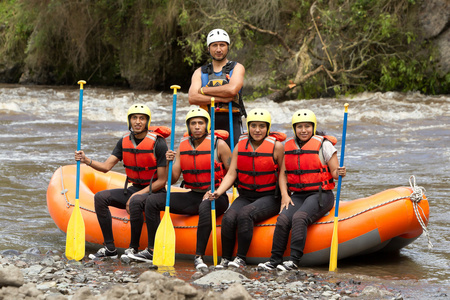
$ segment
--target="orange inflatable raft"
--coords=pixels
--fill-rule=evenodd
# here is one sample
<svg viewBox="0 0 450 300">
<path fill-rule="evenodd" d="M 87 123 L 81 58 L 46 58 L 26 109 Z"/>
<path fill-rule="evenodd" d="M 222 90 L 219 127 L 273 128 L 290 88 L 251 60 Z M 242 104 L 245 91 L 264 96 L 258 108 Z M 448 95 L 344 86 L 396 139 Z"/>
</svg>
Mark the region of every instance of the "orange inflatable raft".
<svg viewBox="0 0 450 300">
<path fill-rule="evenodd" d="M 391 251 L 400 249 L 411 243 L 420 236 L 428 222 L 429 210 L 429 205 L 425 195 L 414 196 L 413 189 L 408 187 L 399 187 L 392 189 L 386 190 L 370 197 L 340 203 L 338 230 L 339 245 L 338 250 L 338 259 L 381 251 Z M 126 175 L 115 172 L 101 173 L 83 165 L 81 169 L 79 202 L 86 229 L 86 241 L 98 244 L 103 244 L 103 238 L 94 209 L 94 194 L 99 191 L 114 188 L 123 188 Z M 58 227 L 65 233 L 75 202 L 76 178 L 76 165 L 69 165 L 58 168 L 52 177 L 47 192 L 47 202 L 49 213 Z M 328 264 L 329 260 L 331 240 L 334 223 L 334 208 L 329 213 L 308 228 L 306 245 L 301 264 L 306 265 Z M 253 239 L 248 254 L 247 262 L 251 264 L 267 261 L 271 254 L 272 239 L 277 216 L 255 225 Z M 198 217 L 172 214 L 171 218 L 175 228 L 176 238 L 176 255 L 195 255 L 196 243 L 196 234 Z M 116 247 L 123 248 L 128 248 L 130 239 L 130 228 L 129 215 L 123 210 L 110 207 L 113 218 L 113 229 Z M 223 217 L 218 217 L 217 226 L 218 255 L 221 255 L 220 223 Z M 144 249 L 147 244 L 147 233 L 145 223 L 139 245 Z M 206 253 L 207 257 L 212 255 L 211 237 Z M 187 191 L 180 188 L 172 187 L 172 192 Z M 290 255 L 287 249 L 284 256 Z"/>
</svg>

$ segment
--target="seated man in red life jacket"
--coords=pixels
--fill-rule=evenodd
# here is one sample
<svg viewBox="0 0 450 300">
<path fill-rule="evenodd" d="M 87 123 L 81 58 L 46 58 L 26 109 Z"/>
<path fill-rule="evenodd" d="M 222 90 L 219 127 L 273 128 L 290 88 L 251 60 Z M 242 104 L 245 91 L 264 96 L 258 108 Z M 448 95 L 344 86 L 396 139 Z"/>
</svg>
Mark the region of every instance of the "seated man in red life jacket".
<svg viewBox="0 0 450 300">
<path fill-rule="evenodd" d="M 277 269 L 287 271 L 297 269 L 302 256 L 306 241 L 307 227 L 315 222 L 333 208 L 335 198 L 332 191 L 335 185 L 334 180 L 347 175 L 345 166 L 339 167 L 335 145 L 337 139 L 322 132 L 316 131 L 317 125 L 316 115 L 309 109 L 300 109 L 293 114 L 292 121 L 294 136 L 286 141 L 284 159 L 281 167 L 279 180 L 282 199 L 280 214 L 277 219 L 276 227 L 274 232 L 271 258 L 268 262 L 259 264 L 258 269 L 271 270 Z M 290 258 L 283 262 L 283 257 L 291 230 Z"/>
<path fill-rule="evenodd" d="M 244 81 L 245 69 L 243 65 L 234 61 L 229 61 L 227 57 L 230 47 L 230 38 L 227 32 L 222 29 L 214 29 L 209 32 L 207 38 L 207 43 L 208 53 L 212 59 L 212 62 L 197 69 L 193 74 L 191 80 L 191 84 L 188 95 L 190 104 L 198 105 L 208 111 L 210 111 L 211 97 L 215 98 L 216 109 L 215 114 L 215 129 L 225 130 L 230 132 L 229 121 L 229 103 L 232 102 L 232 109 L 234 145 L 236 145 L 242 132 L 242 116 L 247 116 L 242 98 L 242 89 Z M 226 143 L 231 146 L 229 138 Z"/>
<path fill-rule="evenodd" d="M 183 186 L 191 190 L 187 192 L 172 192 L 170 196 L 170 212 L 175 214 L 194 215 L 199 215 L 197 238 L 196 256 L 194 262 L 196 269 L 208 268 L 203 259 L 212 228 L 211 213 L 211 201 L 202 201 L 204 193 L 211 188 L 211 135 L 209 134 L 211 123 L 208 112 L 201 108 L 193 108 L 186 114 L 186 124 L 189 136 L 184 136 L 177 151 L 167 151 L 166 156 L 167 162 L 173 160 L 171 184 L 176 183 L 183 172 Z M 145 213 L 148 236 L 148 248 L 136 254 L 128 256 L 138 261 L 153 262 L 153 250 L 156 232 L 160 222 L 160 212 L 165 210 L 166 198 L 166 193 L 158 193 L 148 197 L 145 204 Z M 231 159 L 231 150 L 223 139 L 228 138 L 228 133 L 219 130 L 215 132 L 214 142 L 215 186 L 219 186 L 229 167 Z M 225 194 L 218 198 L 215 204 L 217 217 L 223 214 L 229 206 L 228 196 Z"/>
<path fill-rule="evenodd" d="M 149 193 L 155 193 L 165 191 L 166 177 L 166 159 L 165 154 L 168 148 L 164 138 L 168 135 L 157 132 L 149 132 L 149 126 L 151 122 L 151 111 L 145 104 L 134 104 L 129 109 L 127 115 L 127 121 L 129 132 L 122 137 L 118 142 L 112 153 L 104 163 L 87 158 L 83 151 L 75 151 L 75 160 L 79 160 L 94 169 L 105 173 L 111 170 L 122 159 L 126 171 L 127 181 L 131 186 L 125 185 L 125 188 L 106 190 L 96 193 L 94 198 L 95 204 L 95 211 L 103 234 L 105 247 L 99 249 L 97 253 L 88 255 L 90 259 L 106 258 L 118 258 L 118 253 L 115 247 L 112 226 L 112 220 L 109 206 L 125 209 L 130 213 L 131 235 L 130 248 L 126 250 L 124 256 L 137 252 L 139 245 L 140 234 L 143 224 L 138 215 L 130 209 L 130 202 L 140 203 L 145 201 Z M 137 213 L 142 215 L 142 211 Z"/>
</svg>

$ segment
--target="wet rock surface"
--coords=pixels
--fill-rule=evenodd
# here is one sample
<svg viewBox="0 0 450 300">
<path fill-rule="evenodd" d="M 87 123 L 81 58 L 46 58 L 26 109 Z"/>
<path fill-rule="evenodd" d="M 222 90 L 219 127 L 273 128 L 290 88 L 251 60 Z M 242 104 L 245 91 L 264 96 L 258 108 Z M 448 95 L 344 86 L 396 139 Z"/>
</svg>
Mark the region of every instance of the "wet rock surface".
<svg viewBox="0 0 450 300">
<path fill-rule="evenodd" d="M 67 260 L 62 253 L 50 252 L 42 254 L 35 247 L 21 253 L 14 250 L 0 251 L 0 299 L 49 299 L 53 300 L 68 299 L 214 299 L 374 299 L 404 299 L 400 291 L 389 289 L 375 282 L 343 277 L 339 278 L 301 271 L 279 272 L 260 272 L 258 279 L 249 279 L 247 275 L 257 270 L 252 266 L 244 270 L 240 269 L 216 270 L 212 267 L 201 272 L 194 272 L 190 280 L 185 281 L 172 275 L 170 271 L 158 270 L 152 264 L 136 263 L 127 264 L 127 268 L 121 268 L 122 263 L 118 260 L 92 261 L 87 259 L 80 262 Z"/>
</svg>

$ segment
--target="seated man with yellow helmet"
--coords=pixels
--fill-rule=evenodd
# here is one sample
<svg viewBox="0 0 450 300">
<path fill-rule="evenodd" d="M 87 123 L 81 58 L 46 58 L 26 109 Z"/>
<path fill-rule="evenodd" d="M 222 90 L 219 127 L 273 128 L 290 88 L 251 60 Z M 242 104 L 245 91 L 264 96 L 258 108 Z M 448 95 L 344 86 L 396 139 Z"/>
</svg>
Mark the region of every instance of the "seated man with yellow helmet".
<svg viewBox="0 0 450 300">
<path fill-rule="evenodd" d="M 167 161 L 173 161 L 172 174 L 169 184 L 175 184 L 183 172 L 183 179 L 182 186 L 189 189 L 189 192 L 172 192 L 170 196 L 170 212 L 175 214 L 194 215 L 199 215 L 197 235 L 197 245 L 194 263 L 197 269 L 208 268 L 203 259 L 212 228 L 211 211 L 211 201 L 202 201 L 206 191 L 210 189 L 211 183 L 210 171 L 211 167 L 211 139 L 214 138 L 214 164 L 215 186 L 219 186 L 229 167 L 231 159 L 231 151 L 224 139 L 228 138 L 228 132 L 216 130 L 213 138 L 210 134 L 211 121 L 208 112 L 201 108 L 193 108 L 186 114 L 186 121 L 187 133 L 181 140 L 179 148 L 176 152 L 168 149 L 166 156 Z M 153 250 L 156 232 L 160 222 L 160 212 L 165 210 L 166 200 L 166 193 L 150 195 L 145 204 L 145 213 L 148 236 L 148 248 L 130 257 L 139 261 L 151 262 L 153 258 Z M 223 214 L 229 206 L 228 196 L 222 194 L 215 203 L 217 217 Z"/>
<path fill-rule="evenodd" d="M 151 120 L 151 111 L 145 104 L 134 104 L 129 109 L 127 115 L 128 132 L 118 141 L 112 153 L 105 162 L 96 161 L 87 157 L 83 151 L 75 151 L 75 160 L 79 160 L 94 169 L 105 173 L 111 170 L 119 161 L 123 160 L 127 178 L 125 187 L 123 188 L 100 191 L 94 195 L 95 212 L 104 238 L 104 247 L 99 249 L 97 253 L 88 255 L 90 259 L 109 258 L 118 258 L 118 253 L 115 247 L 112 226 L 112 219 L 109 206 L 125 209 L 130 213 L 131 235 L 130 248 L 125 251 L 123 258 L 138 251 L 140 235 L 143 224 L 142 215 L 142 211 L 136 211 L 133 207 L 137 204 L 144 202 L 148 194 L 165 191 L 166 177 L 166 161 L 165 154 L 168 148 L 164 138 L 171 134 L 161 127 L 154 131 L 149 131 Z M 128 187 L 128 183 L 133 184 Z"/>
</svg>

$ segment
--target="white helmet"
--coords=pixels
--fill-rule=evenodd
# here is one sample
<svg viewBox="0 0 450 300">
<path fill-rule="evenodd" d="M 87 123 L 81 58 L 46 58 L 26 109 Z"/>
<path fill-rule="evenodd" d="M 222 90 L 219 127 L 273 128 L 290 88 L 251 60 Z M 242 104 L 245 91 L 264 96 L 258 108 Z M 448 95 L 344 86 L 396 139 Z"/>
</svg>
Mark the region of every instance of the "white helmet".
<svg viewBox="0 0 450 300">
<path fill-rule="evenodd" d="M 226 31 L 225 31 L 222 29 L 215 29 L 211 31 L 210 31 L 207 37 L 207 46 L 208 48 L 210 44 L 216 42 L 225 42 L 229 45 L 230 44 L 230 40 L 229 36 Z"/>
</svg>

